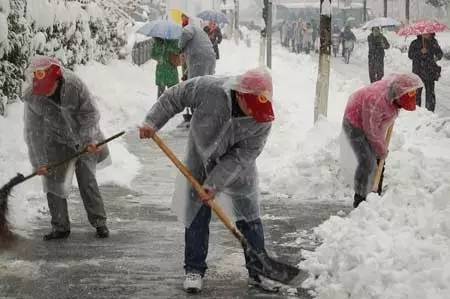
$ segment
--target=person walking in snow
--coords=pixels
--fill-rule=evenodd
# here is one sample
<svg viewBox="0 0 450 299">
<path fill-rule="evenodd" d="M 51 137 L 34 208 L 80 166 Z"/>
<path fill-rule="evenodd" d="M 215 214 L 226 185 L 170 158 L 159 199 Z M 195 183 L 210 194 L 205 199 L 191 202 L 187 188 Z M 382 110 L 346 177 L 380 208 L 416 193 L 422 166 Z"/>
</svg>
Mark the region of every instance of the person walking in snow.
<svg viewBox="0 0 450 299">
<path fill-rule="evenodd" d="M 189 18 L 185 15 L 183 15 L 183 29 L 181 37 L 179 41 L 179 47 L 181 51 L 186 59 L 187 73 L 187 80 L 199 76 L 212 75 L 215 73 L 216 61 L 216 53 L 214 52 L 213 45 L 208 36 L 201 28 L 189 23 Z M 192 113 L 188 112 L 184 115 L 183 115 L 186 126 L 189 126 L 190 119 L 192 118 Z"/>
<path fill-rule="evenodd" d="M 188 69 L 188 79 L 190 79 L 199 76 L 212 75 L 215 73 L 216 61 L 216 55 L 214 51 L 213 46 L 207 34 L 199 27 L 192 24 L 188 24 L 183 29 L 181 37 L 179 41 L 179 47 L 185 55 Z"/>
<path fill-rule="evenodd" d="M 354 176 L 354 201 L 353 206 L 356 208 L 364 200 L 373 187 L 373 181 L 378 161 L 387 157 L 388 151 L 388 145 L 385 140 L 388 128 L 392 126 L 401 108 L 410 111 L 414 111 L 416 107 L 415 103 L 417 90 L 423 86 L 421 79 L 416 75 L 412 73 L 404 74 L 392 74 L 366 87 L 360 89 L 351 95 L 347 104 L 344 115 L 343 124 L 343 130 L 352 148 L 358 164 Z"/>
<path fill-rule="evenodd" d="M 158 98 L 160 97 L 166 88 L 170 87 L 179 83 L 177 64 L 175 60 L 179 59 L 179 55 L 178 40 L 167 40 L 155 37 L 151 52 L 151 58 L 157 61 L 156 71 L 155 82 L 158 88 Z"/>
<path fill-rule="evenodd" d="M 340 37 L 342 45 L 342 56 L 346 55 L 345 54 L 346 48 L 347 47 L 346 43 L 352 43 L 356 42 L 356 37 L 352 31 L 351 32 L 351 28 L 348 24 L 344 27 L 344 31 L 341 32 L 341 36 Z"/>
<path fill-rule="evenodd" d="M 150 110 L 140 130 L 140 138 L 150 138 L 167 123 L 167 121 L 186 107 L 195 109 L 190 128 L 187 148 L 186 165 L 207 191 L 208 196 L 200 198 L 196 191 L 187 182 L 183 176 L 177 183 L 172 207 L 185 226 L 185 253 L 184 266 L 186 273 L 184 288 L 187 292 L 199 292 L 202 288 L 203 277 L 207 268 L 206 259 L 208 251 L 209 227 L 211 212 L 208 202 L 216 197 L 225 199 L 227 205 L 233 212 L 236 219 L 236 225 L 250 243 L 252 248 L 258 251 L 264 250 L 264 234 L 259 209 L 258 180 L 255 160 L 262 152 L 271 128 L 271 122 L 275 119 L 272 107 L 272 82 L 270 74 L 264 69 L 255 69 L 238 76 L 226 77 L 204 76 L 185 81 L 167 90 Z M 267 288 L 256 273 L 249 268 L 249 283 L 258 287 Z"/>
<path fill-rule="evenodd" d="M 303 43 L 302 41 L 303 46 L 303 50 L 304 50 L 306 54 L 309 54 L 311 50 L 312 48 L 313 50 L 313 40 L 312 33 L 313 35 L 313 30 L 311 26 L 311 23 L 307 22 L 305 26 L 303 28 Z"/>
<path fill-rule="evenodd" d="M 100 115 L 93 98 L 84 83 L 73 73 L 63 67 L 59 61 L 53 58 L 42 56 L 35 56 L 27 70 L 27 74 L 32 82 L 32 86 L 27 89 L 23 98 L 24 104 L 24 132 L 30 160 L 33 167 L 39 175 L 43 176 L 43 185 L 47 198 L 51 219 L 52 231 L 44 236 L 44 240 L 60 239 L 69 237 L 70 231 L 70 224 L 67 206 L 67 199 L 72 183 L 73 172 L 76 175 L 80 193 L 90 223 L 96 230 L 97 237 L 104 238 L 110 236 L 106 223 L 106 215 L 103 202 L 96 179 L 96 164 L 103 161 L 110 155 L 108 149 L 105 145 L 98 149 L 95 144 L 105 139 L 99 127 Z M 49 172 L 46 165 L 66 159 L 86 147 L 89 152 Z"/>
<path fill-rule="evenodd" d="M 420 77 L 424 83 L 426 95 L 426 109 L 433 112 L 435 111 L 436 100 L 435 93 L 435 82 L 439 79 L 441 72 L 441 67 L 435 62 L 443 58 L 443 53 L 438 43 L 433 34 L 425 34 L 423 35 L 419 35 L 416 40 L 412 41 L 409 48 L 408 55 L 412 62 L 412 71 Z M 421 106 L 422 89 L 419 89 L 417 97 L 417 105 Z"/>
<path fill-rule="evenodd" d="M 215 21 L 210 21 L 208 25 L 204 27 L 204 31 L 207 33 L 210 40 L 213 46 L 214 51 L 216 55 L 216 59 L 218 60 L 220 58 L 218 45 L 222 42 L 222 34 L 220 28 Z"/>
<path fill-rule="evenodd" d="M 368 56 L 369 72 L 370 82 L 372 83 L 379 80 L 384 77 L 384 65 L 385 49 L 389 49 L 390 46 L 385 36 L 381 32 L 379 27 L 372 27 L 372 33 L 368 37 L 368 41 L 369 51 Z"/>
<path fill-rule="evenodd" d="M 301 19 L 300 19 L 295 23 L 294 36 L 294 41 L 295 46 L 294 49 L 295 53 L 300 53 L 302 49 L 303 39 L 303 23 Z"/>
</svg>

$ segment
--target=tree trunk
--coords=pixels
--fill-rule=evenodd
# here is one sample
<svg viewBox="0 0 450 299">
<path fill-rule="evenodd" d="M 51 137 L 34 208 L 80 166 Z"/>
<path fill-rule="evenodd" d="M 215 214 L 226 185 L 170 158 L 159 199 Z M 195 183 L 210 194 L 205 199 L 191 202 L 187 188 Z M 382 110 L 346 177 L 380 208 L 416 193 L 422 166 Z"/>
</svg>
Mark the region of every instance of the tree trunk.
<svg viewBox="0 0 450 299">
<path fill-rule="evenodd" d="M 387 4 L 388 0 L 384 0 L 384 17 L 387 17 Z"/>
<path fill-rule="evenodd" d="M 363 3 L 363 21 L 366 22 L 367 22 L 367 0 L 364 0 Z"/>
<path fill-rule="evenodd" d="M 405 0 L 405 17 L 408 25 L 410 22 L 410 0 Z"/>
<path fill-rule="evenodd" d="M 239 22 L 239 0 L 234 0 L 234 26 L 233 24 L 234 30 L 234 37 L 236 44 L 239 44 L 240 37 Z"/>
<path fill-rule="evenodd" d="M 316 87 L 316 95 L 314 111 L 314 121 L 316 122 L 320 115 L 327 116 L 327 111 L 329 88 L 330 65 L 331 55 L 331 0 L 321 0 L 320 14 L 320 47 L 319 62 L 318 77 Z M 323 7 L 324 1 L 329 1 L 330 14 L 324 14 Z"/>
<path fill-rule="evenodd" d="M 447 16 L 448 20 L 447 21 L 447 25 L 449 25 L 450 27 L 450 1 L 447 5 Z"/>
<path fill-rule="evenodd" d="M 272 0 L 268 0 L 267 17 L 266 34 L 267 32 L 267 54 L 266 52 L 267 58 L 267 67 L 271 69 L 272 67 Z"/>
</svg>

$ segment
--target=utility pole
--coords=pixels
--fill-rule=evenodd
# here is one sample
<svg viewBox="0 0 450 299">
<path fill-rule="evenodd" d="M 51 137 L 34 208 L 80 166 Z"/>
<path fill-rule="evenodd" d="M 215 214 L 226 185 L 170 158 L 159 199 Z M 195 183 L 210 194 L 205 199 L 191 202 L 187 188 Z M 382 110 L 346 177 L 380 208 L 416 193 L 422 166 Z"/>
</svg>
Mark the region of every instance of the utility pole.
<svg viewBox="0 0 450 299">
<path fill-rule="evenodd" d="M 388 5 L 387 4 L 388 0 L 384 0 L 384 17 L 387 17 L 387 7 Z"/>
<path fill-rule="evenodd" d="M 234 0 L 234 9 L 235 7 L 234 15 L 235 23 L 234 26 L 235 24 L 235 29 L 238 33 L 239 29 L 239 0 Z"/>
<path fill-rule="evenodd" d="M 271 69 L 272 67 L 272 0 L 268 0 L 268 6 L 267 13 L 268 11 L 267 20 L 266 30 L 267 32 L 267 52 L 266 56 L 267 60 L 267 67 Z"/>
<path fill-rule="evenodd" d="M 327 116 L 327 111 L 329 91 L 330 64 L 331 56 L 331 10 L 332 12 L 331 0 L 320 0 L 320 47 L 318 75 L 316 86 L 316 94 L 314 110 L 314 122 L 318 121 L 319 115 Z"/>
<path fill-rule="evenodd" d="M 405 16 L 407 23 L 408 25 L 410 21 L 410 0 L 405 0 Z"/>
<path fill-rule="evenodd" d="M 234 0 L 234 4 L 233 23 L 233 36 L 236 44 L 239 44 L 240 37 L 239 24 L 239 0 Z"/>
<path fill-rule="evenodd" d="M 264 3 L 262 14 L 265 25 L 261 32 L 260 53 L 260 62 L 259 60 L 260 65 L 265 65 L 271 69 L 271 54 L 272 34 L 271 30 L 272 26 L 272 0 L 264 0 L 263 5 Z"/>
<path fill-rule="evenodd" d="M 367 0 L 364 0 L 363 3 L 363 21 L 366 22 L 367 22 Z"/>
</svg>

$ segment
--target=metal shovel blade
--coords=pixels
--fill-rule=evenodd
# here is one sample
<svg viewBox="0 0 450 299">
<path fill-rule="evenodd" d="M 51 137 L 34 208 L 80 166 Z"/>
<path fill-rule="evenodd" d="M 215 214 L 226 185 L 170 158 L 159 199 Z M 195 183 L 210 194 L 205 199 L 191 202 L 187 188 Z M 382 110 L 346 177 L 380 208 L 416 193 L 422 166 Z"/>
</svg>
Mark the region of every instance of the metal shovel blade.
<svg viewBox="0 0 450 299">
<path fill-rule="evenodd" d="M 263 276 L 268 278 L 282 283 L 287 284 L 294 278 L 298 275 L 300 270 L 297 267 L 277 261 L 269 256 L 265 250 L 257 252 L 249 247 L 247 247 L 246 252 L 250 259 L 247 264 L 248 268 Z"/>
</svg>

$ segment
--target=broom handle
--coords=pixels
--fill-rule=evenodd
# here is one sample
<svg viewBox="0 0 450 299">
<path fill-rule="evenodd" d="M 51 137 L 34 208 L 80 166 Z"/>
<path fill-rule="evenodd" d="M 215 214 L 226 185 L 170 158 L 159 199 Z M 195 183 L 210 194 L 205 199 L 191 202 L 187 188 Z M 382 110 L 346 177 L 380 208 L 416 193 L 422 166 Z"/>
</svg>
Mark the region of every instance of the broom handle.
<svg viewBox="0 0 450 299">
<path fill-rule="evenodd" d="M 204 196 L 207 194 L 205 190 L 199 182 L 195 179 L 193 175 L 190 171 L 176 156 L 172 151 L 156 133 L 152 138 L 154 141 L 167 156 L 175 165 L 192 185 L 199 195 Z M 219 204 L 213 199 L 207 203 L 216 215 L 234 236 L 245 246 L 247 245 L 247 241 L 240 231 L 234 225 L 231 220 Z"/>
<path fill-rule="evenodd" d="M 47 169 L 50 170 L 54 168 L 58 167 L 86 153 L 87 151 L 87 146 L 86 148 L 61 161 L 55 162 L 56 163 L 51 163 L 47 165 Z M 125 131 L 122 131 L 118 133 L 96 144 L 97 148 L 121 136 L 125 134 Z M 37 175 L 37 171 L 29 175 L 25 177 L 24 177 L 23 181 L 25 181 Z"/>
<path fill-rule="evenodd" d="M 376 172 L 372 189 L 373 192 L 376 192 L 378 189 L 379 184 L 383 170 L 384 165 L 385 163 L 385 159 L 380 159 Z M 386 136 L 386 141 L 387 147 L 389 144 L 392 136 L 393 130 L 393 125 L 389 127 Z"/>
</svg>

